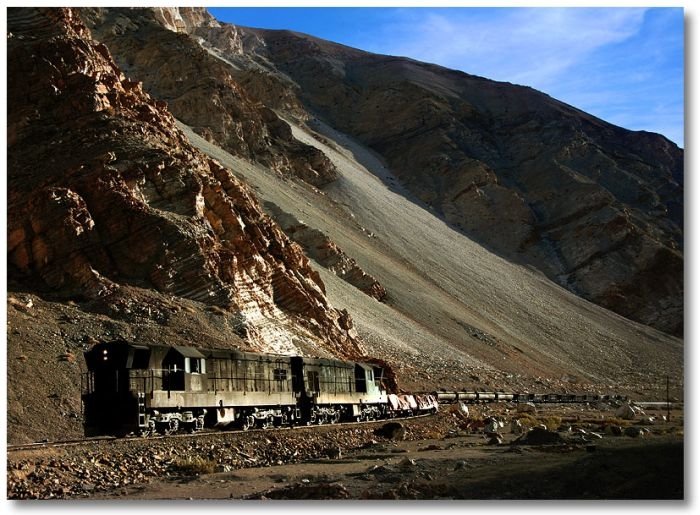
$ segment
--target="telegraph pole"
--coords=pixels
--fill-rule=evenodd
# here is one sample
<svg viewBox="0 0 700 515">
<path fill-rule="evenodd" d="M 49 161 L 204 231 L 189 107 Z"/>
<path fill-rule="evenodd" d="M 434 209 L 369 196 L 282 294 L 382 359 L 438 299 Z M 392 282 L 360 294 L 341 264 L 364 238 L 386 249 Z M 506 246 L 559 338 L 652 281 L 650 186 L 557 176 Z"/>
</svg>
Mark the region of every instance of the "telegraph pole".
<svg viewBox="0 0 700 515">
<path fill-rule="evenodd" d="M 666 381 L 666 393 L 667 407 L 666 405 L 667 411 L 667 421 L 670 422 L 670 409 L 669 388 L 669 377 L 667 374 Z"/>
</svg>

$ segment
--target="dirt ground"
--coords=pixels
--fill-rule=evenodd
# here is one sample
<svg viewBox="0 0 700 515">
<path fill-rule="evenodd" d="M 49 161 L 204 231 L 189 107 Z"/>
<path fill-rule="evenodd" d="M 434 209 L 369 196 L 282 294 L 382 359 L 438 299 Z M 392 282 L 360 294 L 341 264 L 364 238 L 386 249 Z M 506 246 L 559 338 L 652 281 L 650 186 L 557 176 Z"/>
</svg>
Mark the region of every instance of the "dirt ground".
<svg viewBox="0 0 700 515">
<path fill-rule="evenodd" d="M 472 406 L 468 416 L 448 406 L 435 416 L 400 422 L 401 430 L 389 435 L 381 431 L 386 422 L 361 425 L 349 425 L 239 433 L 149 441 L 129 439 L 69 448 L 9 452 L 8 466 L 8 497 L 17 499 L 152 500 L 273 499 L 434 499 L 684 499 L 684 447 L 682 411 L 673 410 L 670 423 L 661 419 L 666 412 L 647 408 L 645 416 L 632 421 L 616 419 L 612 410 L 604 410 L 597 406 L 549 406 L 528 417 L 508 405 Z M 511 431 L 508 424 L 498 431 L 500 441 L 478 424 L 492 415 L 506 422 L 520 417 L 534 424 L 559 424 L 556 431 L 534 430 L 520 434 Z M 608 425 L 622 428 L 621 434 L 609 430 Z M 639 432 L 635 438 L 628 435 L 627 429 Z"/>
<path fill-rule="evenodd" d="M 372 446 L 351 452 L 341 458 L 315 460 L 302 463 L 158 480 L 119 491 L 97 495 L 94 499 L 340 499 L 683 499 L 683 441 L 676 437 L 656 437 L 644 440 L 608 440 L 595 444 L 545 446 L 486 445 L 482 434 L 443 439 Z"/>
</svg>

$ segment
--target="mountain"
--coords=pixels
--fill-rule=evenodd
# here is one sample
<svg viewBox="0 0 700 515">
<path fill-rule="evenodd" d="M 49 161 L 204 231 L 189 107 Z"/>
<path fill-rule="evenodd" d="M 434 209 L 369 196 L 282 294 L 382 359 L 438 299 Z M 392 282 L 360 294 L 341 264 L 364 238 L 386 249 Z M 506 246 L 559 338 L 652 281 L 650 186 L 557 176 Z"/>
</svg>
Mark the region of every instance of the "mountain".
<svg viewBox="0 0 700 515">
<path fill-rule="evenodd" d="M 682 393 L 684 343 L 675 336 L 682 327 L 682 152 L 662 137 L 617 128 L 530 89 L 499 83 L 407 59 L 375 55 L 288 31 L 253 30 L 219 23 L 202 8 L 108 9 L 8 9 L 8 380 L 8 431 L 11 442 L 79 431 L 80 350 L 106 339 L 237 347 L 283 353 L 383 360 L 403 389 L 468 388 L 616 391 L 658 396 L 667 375 Z"/>
<path fill-rule="evenodd" d="M 140 12 L 110 12 L 98 26 L 101 38 L 118 47 L 124 66 L 131 66 L 150 91 L 167 100 L 178 117 L 196 129 L 200 119 L 178 105 L 194 88 L 174 88 L 162 77 L 171 75 L 167 62 L 184 52 L 173 52 L 152 38 L 154 21 L 173 31 L 172 38 L 190 33 L 201 45 L 199 51 L 218 56 L 221 62 L 209 66 L 226 66 L 238 84 L 275 109 L 315 117 L 348 134 L 382 156 L 395 176 L 416 200 L 466 235 L 511 261 L 536 267 L 552 280 L 583 297 L 627 317 L 681 337 L 683 330 L 683 151 L 662 136 L 619 128 L 531 89 L 493 81 L 409 59 L 371 54 L 295 32 L 248 29 L 219 23 L 203 9 L 164 9 Z M 127 37 L 117 37 L 110 28 L 127 19 L 132 21 Z M 211 81 L 213 74 L 181 72 Z M 235 150 L 221 137 L 211 138 L 228 150 Z M 197 109 L 206 110 L 212 103 L 200 102 Z M 211 128 L 213 116 L 203 113 Z"/>
<path fill-rule="evenodd" d="M 68 9 L 12 9 L 8 9 L 8 265 L 10 301 L 9 375 L 17 380 L 9 390 L 10 404 L 25 395 L 50 396 L 51 381 L 24 389 L 21 384 L 52 375 L 51 367 L 60 356 L 74 356 L 89 339 L 126 337 L 222 347 L 231 346 L 291 354 L 309 353 L 357 358 L 366 355 L 347 312 L 334 309 L 326 298 L 322 281 L 304 254 L 263 211 L 249 189 L 226 168 L 194 148 L 177 126 L 165 103 L 148 96 L 139 83 L 124 77 L 105 46 L 94 41 L 76 14 Z M 64 333 L 42 335 L 60 315 L 62 302 L 78 308 L 71 337 Z M 172 322 L 183 309 L 194 313 L 194 301 L 202 319 L 194 329 Z M 47 340 L 58 340 L 50 360 L 32 361 L 26 356 L 50 345 Z M 89 326 L 106 318 L 125 323 L 110 331 Z M 44 297 L 51 304 L 19 300 L 30 292 Z M 40 410 L 42 403 L 26 402 L 24 410 Z M 39 333 L 28 338 L 21 330 Z M 79 387 L 79 374 L 71 379 Z"/>
</svg>

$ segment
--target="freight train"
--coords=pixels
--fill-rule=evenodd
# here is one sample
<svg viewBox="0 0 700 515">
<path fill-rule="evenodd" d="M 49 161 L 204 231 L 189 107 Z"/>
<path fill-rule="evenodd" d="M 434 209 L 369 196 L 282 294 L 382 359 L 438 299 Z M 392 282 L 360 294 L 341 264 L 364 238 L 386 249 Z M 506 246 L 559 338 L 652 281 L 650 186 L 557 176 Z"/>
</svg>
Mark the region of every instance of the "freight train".
<svg viewBox="0 0 700 515">
<path fill-rule="evenodd" d="M 627 397 L 615 394 L 569 393 L 549 393 L 545 394 L 516 392 L 492 391 L 454 391 L 440 390 L 431 394 L 441 403 L 452 403 L 456 402 L 471 403 L 510 402 L 523 403 L 521 402 L 544 403 L 588 403 L 615 400 L 627 400 Z"/>
<path fill-rule="evenodd" d="M 435 412 L 439 406 L 434 395 L 400 395 L 388 393 L 383 383 L 383 369 L 375 364 L 326 359 L 256 353 L 229 349 L 208 349 L 180 346 L 134 344 L 126 341 L 98 343 L 84 353 L 88 371 L 83 375 L 82 394 L 84 428 L 86 436 L 167 433 L 189 430 L 194 432 L 207 428 L 241 428 L 305 425 L 370 420 Z"/>
</svg>

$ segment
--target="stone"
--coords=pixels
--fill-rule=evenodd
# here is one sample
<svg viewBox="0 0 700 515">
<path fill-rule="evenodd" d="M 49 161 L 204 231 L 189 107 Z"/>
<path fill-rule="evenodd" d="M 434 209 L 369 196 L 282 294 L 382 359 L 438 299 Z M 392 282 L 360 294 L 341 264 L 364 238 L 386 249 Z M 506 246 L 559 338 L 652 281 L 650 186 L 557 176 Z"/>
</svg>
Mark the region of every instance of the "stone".
<svg viewBox="0 0 700 515">
<path fill-rule="evenodd" d="M 503 443 L 503 439 L 501 435 L 497 433 L 493 433 L 488 435 L 487 434 L 488 438 L 487 445 L 500 445 Z"/>
<path fill-rule="evenodd" d="M 537 413 L 537 409 L 535 405 L 534 404 L 530 402 L 525 402 L 527 403 L 518 403 L 517 406 L 517 412 L 522 413 L 529 413 L 533 414 Z"/>
<path fill-rule="evenodd" d="M 623 434 L 623 430 L 621 426 L 617 425 L 608 425 L 604 427 L 604 432 L 607 434 L 615 436 L 620 436 Z"/>
<path fill-rule="evenodd" d="M 488 418 L 485 422 L 484 427 L 483 429 L 485 433 L 497 433 L 500 428 L 502 427 L 499 423 L 499 421 L 494 418 Z"/>
<path fill-rule="evenodd" d="M 559 444 L 565 441 L 559 433 L 540 428 L 541 427 L 534 427 L 529 431 L 516 439 L 512 444 L 519 445 L 523 444 L 530 445 L 540 445 Z"/>
<path fill-rule="evenodd" d="M 515 418 L 511 420 L 511 422 L 510 429 L 511 433 L 517 434 L 521 434 L 523 431 L 523 426 L 520 420 Z"/>
<path fill-rule="evenodd" d="M 638 426 L 629 426 L 625 428 L 624 433 L 627 436 L 635 438 L 638 437 L 643 436 L 645 433 L 643 429 Z"/>
<path fill-rule="evenodd" d="M 399 463 L 399 467 L 406 470 L 416 466 L 417 463 L 415 459 L 411 459 L 411 458 L 406 457 Z"/>
<path fill-rule="evenodd" d="M 405 438 L 406 430 L 405 426 L 400 422 L 389 422 L 384 424 L 380 427 L 375 430 L 375 434 L 391 440 L 402 440 Z"/>
<path fill-rule="evenodd" d="M 615 416 L 621 418 L 625 420 L 632 420 L 639 415 L 643 415 L 643 411 L 639 408 L 631 403 L 627 403 L 622 405 L 615 411 Z"/>
</svg>

